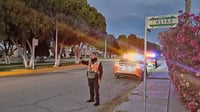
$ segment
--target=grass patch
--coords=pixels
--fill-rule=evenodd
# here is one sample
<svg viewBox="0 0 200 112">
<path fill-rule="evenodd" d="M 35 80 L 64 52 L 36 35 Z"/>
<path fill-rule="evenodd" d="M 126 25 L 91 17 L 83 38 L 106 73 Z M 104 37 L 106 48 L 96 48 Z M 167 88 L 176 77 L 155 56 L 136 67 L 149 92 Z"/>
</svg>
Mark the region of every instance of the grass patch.
<svg viewBox="0 0 200 112">
<path fill-rule="evenodd" d="M 9 71 L 13 70 L 22 69 L 25 67 L 23 66 L 11 66 L 7 65 L 5 66 L 1 66 L 0 72 L 1 70 L 1 72 L 4 71 Z"/>
<path fill-rule="evenodd" d="M 0 64 L 0 68 L 1 66 L 5 66 L 16 65 L 22 65 L 24 63 L 13 63 L 7 64 L 3 63 L 5 64 Z"/>
<path fill-rule="evenodd" d="M 10 71 L 15 70 L 24 69 L 25 68 L 23 64 L 21 63 L 14 63 L 10 64 L 0 64 L 0 72 L 6 71 Z M 35 69 L 48 68 L 53 68 L 54 63 L 36 63 L 35 65 Z M 69 63 L 63 63 L 59 66 L 61 67 L 64 66 L 74 65 L 76 63 L 72 62 L 67 62 Z M 28 68 L 26 69 L 30 69 L 32 68 Z"/>
</svg>

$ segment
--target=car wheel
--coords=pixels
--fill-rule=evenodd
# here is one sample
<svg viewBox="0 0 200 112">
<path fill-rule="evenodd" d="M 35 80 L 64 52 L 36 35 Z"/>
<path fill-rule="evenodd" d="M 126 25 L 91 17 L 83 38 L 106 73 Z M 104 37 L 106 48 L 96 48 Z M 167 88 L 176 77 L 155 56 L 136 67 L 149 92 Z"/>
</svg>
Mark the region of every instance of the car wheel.
<svg viewBox="0 0 200 112">
<path fill-rule="evenodd" d="M 120 77 L 118 74 L 117 76 L 118 80 Z"/>
<path fill-rule="evenodd" d="M 119 79 L 119 75 L 117 74 L 115 74 L 115 76 L 118 80 Z"/>
<path fill-rule="evenodd" d="M 159 67 L 158 66 L 157 61 L 155 64 L 155 68 Z"/>
<path fill-rule="evenodd" d="M 143 81 L 144 77 L 144 72 L 142 71 L 139 78 L 140 81 Z"/>
<path fill-rule="evenodd" d="M 146 76 L 148 76 L 148 70 L 146 68 Z M 143 74 L 144 76 L 144 73 Z"/>
</svg>

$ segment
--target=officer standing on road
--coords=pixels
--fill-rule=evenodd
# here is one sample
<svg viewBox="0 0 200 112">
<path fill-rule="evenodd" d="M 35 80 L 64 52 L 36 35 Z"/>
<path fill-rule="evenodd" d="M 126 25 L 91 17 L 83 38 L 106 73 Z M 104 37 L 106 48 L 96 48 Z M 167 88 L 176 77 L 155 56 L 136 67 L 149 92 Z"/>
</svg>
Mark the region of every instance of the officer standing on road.
<svg viewBox="0 0 200 112">
<path fill-rule="evenodd" d="M 94 104 L 94 106 L 98 106 L 100 104 L 99 93 L 99 84 L 101 81 L 103 72 L 103 68 L 101 62 L 100 63 L 97 57 L 97 55 L 94 51 L 92 54 L 91 52 L 91 56 L 90 54 L 91 59 L 87 61 L 81 59 L 83 58 L 80 58 L 80 63 L 84 64 L 88 66 L 87 75 L 88 80 L 88 84 L 90 92 L 90 99 L 86 101 L 88 102 L 92 102 L 97 101 Z M 94 98 L 95 96 L 95 100 Z"/>
</svg>

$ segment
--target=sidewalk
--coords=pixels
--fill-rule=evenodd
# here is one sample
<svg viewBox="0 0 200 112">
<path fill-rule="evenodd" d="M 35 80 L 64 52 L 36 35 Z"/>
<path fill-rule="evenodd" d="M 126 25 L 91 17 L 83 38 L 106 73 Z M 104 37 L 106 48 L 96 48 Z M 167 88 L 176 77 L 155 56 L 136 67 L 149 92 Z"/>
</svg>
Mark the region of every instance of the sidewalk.
<svg viewBox="0 0 200 112">
<path fill-rule="evenodd" d="M 164 71 L 159 68 L 157 68 L 156 72 L 149 76 L 147 80 L 146 91 L 146 96 L 147 94 L 146 101 L 146 112 L 187 112 L 186 108 L 182 105 L 180 103 L 178 100 L 178 96 L 177 95 L 174 91 L 173 86 L 168 76 L 168 73 L 166 69 Z M 128 101 L 123 103 L 115 108 L 114 112 L 145 112 L 145 108 L 144 97 L 144 83 L 141 83 L 138 87 L 131 92 L 128 98 Z"/>
</svg>

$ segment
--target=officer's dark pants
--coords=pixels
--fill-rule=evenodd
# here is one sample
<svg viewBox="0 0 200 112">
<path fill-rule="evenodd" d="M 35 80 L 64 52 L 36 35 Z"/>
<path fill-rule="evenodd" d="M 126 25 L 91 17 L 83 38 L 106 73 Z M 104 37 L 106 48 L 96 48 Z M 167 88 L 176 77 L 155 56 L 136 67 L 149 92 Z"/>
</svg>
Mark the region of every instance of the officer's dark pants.
<svg viewBox="0 0 200 112">
<path fill-rule="evenodd" d="M 94 95 L 95 97 L 95 99 L 97 103 L 101 102 L 99 100 L 99 87 L 98 78 L 91 78 L 93 79 L 89 78 L 88 77 L 88 82 L 90 93 L 90 98 L 94 100 Z"/>
</svg>

